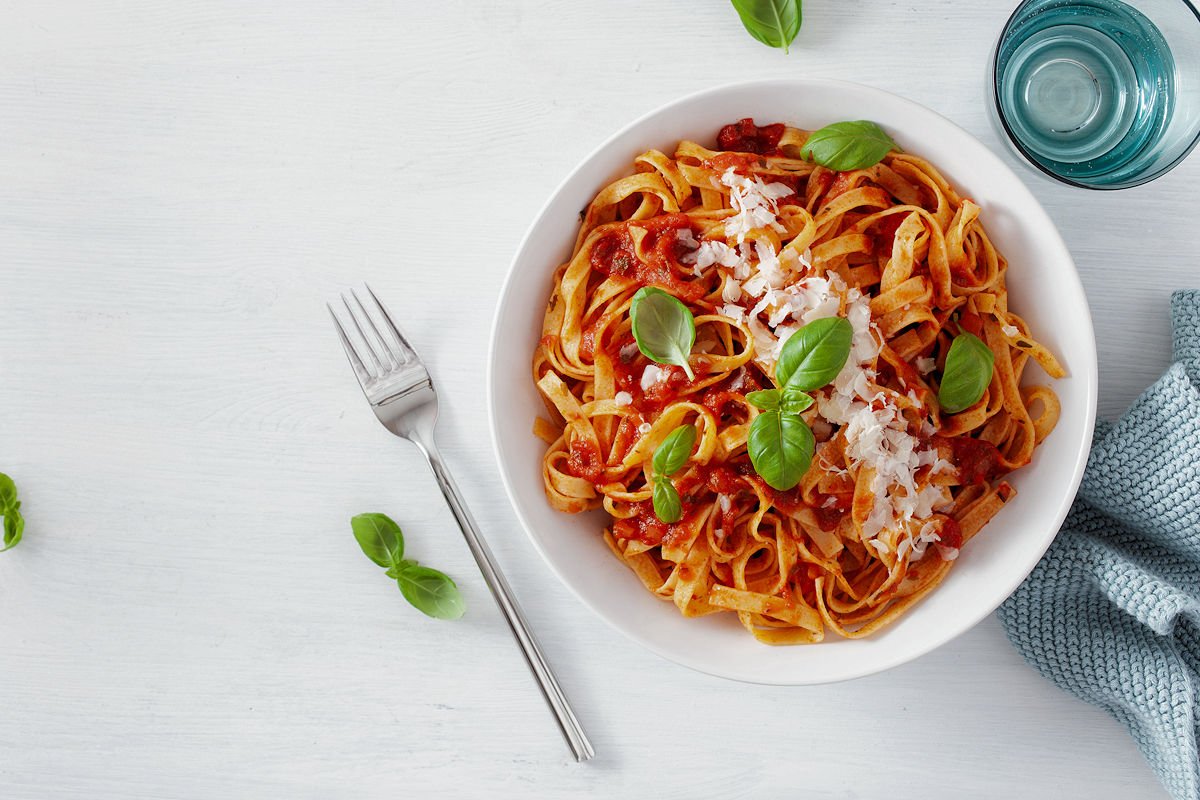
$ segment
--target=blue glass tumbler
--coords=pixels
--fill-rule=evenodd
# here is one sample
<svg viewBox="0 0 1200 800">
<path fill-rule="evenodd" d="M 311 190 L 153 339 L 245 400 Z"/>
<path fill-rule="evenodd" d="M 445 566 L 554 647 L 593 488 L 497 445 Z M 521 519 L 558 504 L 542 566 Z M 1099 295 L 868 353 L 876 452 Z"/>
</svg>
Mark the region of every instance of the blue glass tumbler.
<svg viewBox="0 0 1200 800">
<path fill-rule="evenodd" d="M 1164 174 L 1186 157 L 1200 138 L 1200 12 L 1187 0 L 1025 0 L 1016 8 L 1001 33 L 991 61 L 991 106 L 995 120 L 1022 157 L 1055 179 L 1084 188 L 1117 189 L 1140 185 Z"/>
</svg>

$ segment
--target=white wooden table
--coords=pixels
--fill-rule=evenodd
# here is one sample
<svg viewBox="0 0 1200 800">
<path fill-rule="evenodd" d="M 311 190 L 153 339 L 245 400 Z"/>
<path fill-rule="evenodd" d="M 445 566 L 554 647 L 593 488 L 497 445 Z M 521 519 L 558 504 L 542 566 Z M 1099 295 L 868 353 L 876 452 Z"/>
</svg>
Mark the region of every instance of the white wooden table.
<svg viewBox="0 0 1200 800">
<path fill-rule="evenodd" d="M 612 130 L 685 92 L 739 79 L 800 75 L 846 78 L 898 92 L 945 114 L 999 150 L 983 101 L 985 59 L 1010 2 L 808 0 L 804 28 L 788 57 L 750 40 L 726 2 L 183 2 L 44 2 L 5 6 L 0 38 L 0 469 L 16 477 L 26 504 L 26 542 L 0 557 L 0 795 L 5 798 L 312 797 L 562 797 L 586 791 L 657 798 L 807 796 L 850 798 L 1165 797 L 1124 730 L 1101 712 L 1063 694 L 1024 665 L 992 619 L 917 663 L 849 684 L 800 689 L 740 685 L 693 673 L 639 649 L 594 617 L 544 567 L 518 528 L 496 475 L 486 431 L 482 376 L 490 318 L 504 271 L 525 227 L 559 179 Z M 1200 228 L 1194 221 L 1200 156 L 1139 190 L 1095 194 L 1053 185 L 1018 167 L 1060 227 L 1079 264 L 1097 322 L 1102 415 L 1117 415 L 1169 362 L 1168 292 L 1200 281 Z M 322 307 L 335 290 L 367 278 L 401 315 L 444 389 L 444 450 L 592 737 L 599 757 L 587 765 L 573 764 L 417 453 L 380 430 L 354 384 Z M 458 624 L 421 618 L 353 544 L 347 518 L 364 510 L 385 510 L 405 527 L 411 554 L 460 578 L 470 610 Z"/>
</svg>

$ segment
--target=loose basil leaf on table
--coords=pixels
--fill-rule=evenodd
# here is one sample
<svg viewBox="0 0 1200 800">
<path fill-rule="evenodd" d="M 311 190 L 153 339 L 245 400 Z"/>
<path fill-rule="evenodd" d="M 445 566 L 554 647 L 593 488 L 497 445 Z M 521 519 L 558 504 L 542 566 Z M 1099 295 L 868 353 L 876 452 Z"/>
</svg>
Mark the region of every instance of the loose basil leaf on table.
<svg viewBox="0 0 1200 800">
<path fill-rule="evenodd" d="M 963 332 L 955 337 L 948 352 L 938 394 L 939 403 L 943 411 L 953 414 L 963 411 L 978 402 L 991 382 L 995 356 L 989 347 L 978 337 L 968 332 Z"/>
<path fill-rule="evenodd" d="M 756 471 L 771 487 L 781 491 L 789 490 L 798 483 L 810 465 L 815 446 L 814 434 L 799 415 L 775 411 L 767 411 L 757 415 L 751 424 L 747 442 L 750 459 Z"/>
<path fill-rule="evenodd" d="M 789 50 L 789 46 L 799 32 L 802 22 L 802 0 L 731 0 L 746 30 L 755 39 L 771 47 L 784 49 L 786 54 Z"/>
<path fill-rule="evenodd" d="M 876 123 L 865 120 L 834 123 L 813 132 L 801 148 L 800 156 L 833 170 L 850 171 L 875 165 L 897 146 L 890 136 Z"/>
<path fill-rule="evenodd" d="M 813 321 L 799 329 L 786 340 L 776 366 L 776 380 L 782 387 L 805 391 L 814 390 L 831 382 L 842 369 L 850 353 L 853 336 L 853 328 L 849 321 L 842 317 L 830 317 Z"/>
<path fill-rule="evenodd" d="M 656 363 L 682 366 L 690 381 L 695 377 L 687 360 L 695 340 L 696 333 L 693 315 L 683 303 L 668 293 L 655 287 L 643 287 L 634 296 L 631 304 L 630 315 L 633 335 L 641 353 Z"/>
<path fill-rule="evenodd" d="M 352 531 L 362 550 L 373 562 L 382 567 L 391 567 L 397 565 L 403 557 L 404 543 L 402 532 L 398 525 L 387 516 L 381 513 L 367 513 L 354 516 L 351 520 Z"/>
<path fill-rule="evenodd" d="M 23 517 L 20 513 L 20 504 L 15 483 L 10 476 L 0 472 L 0 513 L 3 517 L 3 547 L 0 552 L 10 549 L 18 544 L 23 537 L 24 521 Z"/>
<path fill-rule="evenodd" d="M 693 425 L 683 425 L 678 427 L 665 437 L 654 453 L 652 460 L 652 467 L 656 477 L 666 477 L 672 475 L 684 466 L 691 454 L 691 450 L 695 440 L 696 430 Z"/>
<path fill-rule="evenodd" d="M 400 527 L 389 517 L 381 513 L 358 514 L 351 519 L 352 532 L 362 551 L 376 564 L 386 568 L 386 575 L 396 581 L 402 594 L 411 605 L 429 616 L 441 619 L 457 619 L 464 614 L 465 603 L 454 581 L 440 571 L 419 565 L 415 560 L 404 558 L 404 539 Z"/>
<path fill-rule="evenodd" d="M 423 613 L 434 618 L 451 620 L 461 618 L 465 611 L 465 603 L 454 581 L 443 573 L 435 569 L 411 563 L 399 570 L 396 579 L 402 594 L 409 603 Z"/>
<path fill-rule="evenodd" d="M 652 497 L 655 514 L 662 522 L 669 523 L 677 522 L 682 517 L 682 508 L 680 496 L 671 481 L 666 478 L 656 478 L 653 486 Z"/>
</svg>

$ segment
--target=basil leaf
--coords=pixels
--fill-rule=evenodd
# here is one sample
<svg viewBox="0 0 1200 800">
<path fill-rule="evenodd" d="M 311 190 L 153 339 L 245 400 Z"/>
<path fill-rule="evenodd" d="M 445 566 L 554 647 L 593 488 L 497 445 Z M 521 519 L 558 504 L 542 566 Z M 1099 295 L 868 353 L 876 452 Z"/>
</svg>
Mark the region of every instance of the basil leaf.
<svg viewBox="0 0 1200 800">
<path fill-rule="evenodd" d="M 0 513 L 3 517 L 3 541 L 4 547 L 0 548 L 0 552 L 10 549 L 18 544 L 22 540 L 24 525 L 24 521 L 20 511 L 21 504 L 18 498 L 15 482 L 6 474 L 0 472 Z"/>
<path fill-rule="evenodd" d="M 964 332 L 955 337 L 948 352 L 938 396 L 942 410 L 952 414 L 965 410 L 979 401 L 992 379 L 994 360 L 994 354 L 988 346 L 974 334 Z"/>
<path fill-rule="evenodd" d="M 785 341 L 776 368 L 776 379 L 780 386 L 806 391 L 820 388 L 836 378 L 849 356 L 853 337 L 853 327 L 847 319 L 840 317 L 831 317 L 814 321 L 802 327 Z"/>
<path fill-rule="evenodd" d="M 810 159 L 816 163 L 837 171 L 849 171 L 866 168 L 880 162 L 892 149 L 898 149 L 896 144 L 888 134 L 874 122 L 861 120 L 834 123 L 813 132 L 801 149 L 800 154 L 802 158 Z"/>
<path fill-rule="evenodd" d="M 669 523 L 677 522 L 682 517 L 682 506 L 680 496 L 672 483 L 669 479 L 660 477 L 655 480 L 652 493 L 654 510 L 656 515 L 662 522 Z"/>
<path fill-rule="evenodd" d="M 731 0 L 746 30 L 755 39 L 771 47 L 784 49 L 786 54 L 790 44 L 798 34 L 802 21 L 801 0 Z"/>
<path fill-rule="evenodd" d="M 428 567 L 421 566 L 414 564 L 406 565 L 398 571 L 397 582 L 404 597 L 413 606 L 426 615 L 434 618 L 451 620 L 460 618 L 465 613 L 465 602 L 454 581 L 442 572 Z"/>
<path fill-rule="evenodd" d="M 792 386 L 787 386 L 781 392 L 782 397 L 781 410 L 788 413 L 797 414 L 805 410 L 811 406 L 814 401 L 812 397 L 806 393 Z"/>
<path fill-rule="evenodd" d="M 0 551 L 2 552 L 16 546 L 22 540 L 24 525 L 24 521 L 18 510 L 19 502 L 4 509 L 4 525 L 3 542 L 4 546 Z"/>
<path fill-rule="evenodd" d="M 403 556 L 404 542 L 401 530 L 393 520 L 381 513 L 367 513 L 354 516 L 351 520 L 352 531 L 365 555 L 379 566 L 388 567 L 398 564 Z"/>
<path fill-rule="evenodd" d="M 6 474 L 0 472 L 0 511 L 6 510 L 18 503 L 18 498 L 16 486 L 12 478 Z"/>
<path fill-rule="evenodd" d="M 800 416 L 776 411 L 767 411 L 757 416 L 751 424 L 747 442 L 750 459 L 756 471 L 772 488 L 782 491 L 793 488 L 801 479 L 810 465 L 815 445 L 814 435 Z"/>
<path fill-rule="evenodd" d="M 669 476 L 681 469 L 690 457 L 696 434 L 696 429 L 691 425 L 683 425 L 678 427 L 666 436 L 655 452 L 652 459 L 652 467 L 656 478 Z"/>
<path fill-rule="evenodd" d="M 755 407 L 765 411 L 778 410 L 781 408 L 782 398 L 780 390 L 776 389 L 757 391 L 749 393 L 745 396 L 746 401 Z"/>
<path fill-rule="evenodd" d="M 657 363 L 677 365 L 683 368 L 689 379 L 695 378 L 687 360 L 696 337 L 693 315 L 683 303 L 670 294 L 655 287 L 643 287 L 634 295 L 630 310 L 632 332 L 641 353 Z"/>
</svg>

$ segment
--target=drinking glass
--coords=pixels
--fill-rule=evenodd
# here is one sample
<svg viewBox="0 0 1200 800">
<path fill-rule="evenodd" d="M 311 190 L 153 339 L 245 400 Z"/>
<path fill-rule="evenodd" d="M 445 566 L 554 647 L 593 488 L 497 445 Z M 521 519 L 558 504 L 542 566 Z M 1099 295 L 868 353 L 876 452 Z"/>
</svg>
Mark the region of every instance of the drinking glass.
<svg viewBox="0 0 1200 800">
<path fill-rule="evenodd" d="M 1139 185 L 1161 176 L 1185 158 L 1200 138 L 1200 14 L 1189 0 L 1023 0 L 1007 21 L 994 51 L 991 64 L 991 106 L 995 120 L 1020 154 L 1043 172 L 1067 184 L 1094 189 L 1119 189 Z"/>
</svg>

